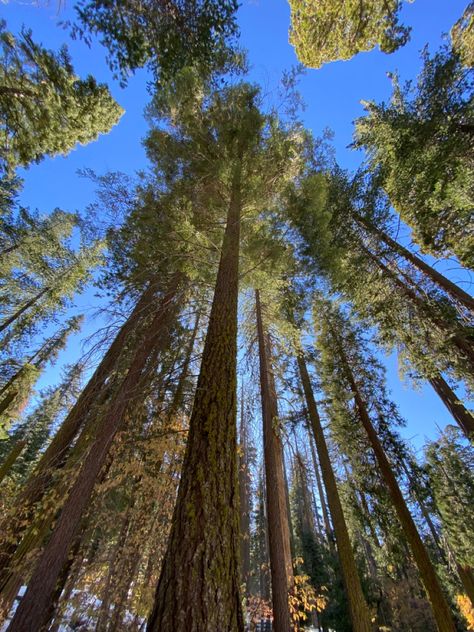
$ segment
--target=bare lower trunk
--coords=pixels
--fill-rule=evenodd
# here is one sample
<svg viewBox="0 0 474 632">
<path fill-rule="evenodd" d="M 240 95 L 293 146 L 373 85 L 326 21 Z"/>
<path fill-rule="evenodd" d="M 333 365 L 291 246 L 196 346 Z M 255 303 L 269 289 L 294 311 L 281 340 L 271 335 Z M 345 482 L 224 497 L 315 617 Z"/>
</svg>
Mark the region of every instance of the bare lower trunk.
<svg viewBox="0 0 474 632">
<path fill-rule="evenodd" d="M 362 589 L 348 532 L 340 500 L 335 477 L 314 396 L 304 357 L 300 353 L 297 358 L 299 370 L 312 430 L 318 453 L 321 470 L 332 520 L 337 547 L 338 556 L 348 599 L 350 615 L 354 632 L 370 632 L 372 628 L 369 610 Z"/>
<path fill-rule="evenodd" d="M 324 524 L 327 539 L 330 545 L 333 545 L 332 530 L 329 518 L 329 514 L 325 499 L 321 477 L 319 471 L 319 467 L 315 452 L 314 443 L 314 434 L 313 437 L 313 441 L 309 435 L 309 440 L 313 464 L 313 468 L 315 472 L 316 482 L 320 501 Z"/>
<path fill-rule="evenodd" d="M 174 313 L 178 279 L 175 274 L 168 291 L 163 298 L 159 309 L 146 329 L 146 334 L 138 346 L 126 375 L 114 400 L 102 421 L 66 500 L 52 535 L 43 551 L 19 606 L 9 627 L 9 632 L 34 632 L 42 625 L 47 615 L 48 607 L 62 567 L 67 558 L 68 552 L 78 528 L 81 517 L 88 504 L 98 475 L 105 461 L 114 437 L 121 426 L 127 405 L 140 394 L 139 384 L 149 357 L 160 344 L 165 328 L 169 325 L 170 315 Z"/>
<path fill-rule="evenodd" d="M 250 574 L 250 520 L 251 516 L 250 487 L 251 483 L 248 459 L 248 453 L 247 430 L 245 414 L 245 405 L 242 385 L 241 410 L 240 433 L 239 479 L 239 501 L 240 523 L 240 547 L 241 575 L 242 581 L 246 586 L 246 592 L 248 592 L 247 584 Z"/>
<path fill-rule="evenodd" d="M 230 632 L 243 632 L 243 619 L 240 601 L 238 483 L 237 477 L 236 388 L 237 322 L 238 279 L 241 201 L 241 165 L 239 159 L 234 168 L 231 195 L 214 296 L 190 424 L 178 495 L 167 549 L 155 597 L 154 607 L 147 626 L 148 632 L 214 632 L 221 629 Z"/>
<path fill-rule="evenodd" d="M 288 509 L 285 485 L 282 442 L 274 425 L 278 417 L 278 411 L 275 387 L 271 364 L 270 347 L 268 337 L 264 329 L 259 291 L 255 290 L 257 326 L 259 349 L 264 451 L 269 544 L 273 610 L 273 627 L 276 632 L 290 632 L 289 591 L 293 584 L 293 574 L 291 556 Z"/>
</svg>

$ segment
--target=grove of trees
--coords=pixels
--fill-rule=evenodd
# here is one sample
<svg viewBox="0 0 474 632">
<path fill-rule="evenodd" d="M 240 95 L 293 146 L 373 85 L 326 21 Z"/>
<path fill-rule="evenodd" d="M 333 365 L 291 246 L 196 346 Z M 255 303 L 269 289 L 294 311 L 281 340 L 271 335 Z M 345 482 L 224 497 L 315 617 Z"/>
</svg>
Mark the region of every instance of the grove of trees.
<svg viewBox="0 0 474 632">
<path fill-rule="evenodd" d="M 246 54 L 239 41 L 238 3 L 221 0 L 78 0 L 63 33 L 98 50 L 123 89 L 140 68 L 147 73 L 145 161 L 137 174 L 81 172 L 98 190 L 86 210 L 29 208 L 23 204 L 23 183 L 36 164 L 101 138 L 119 124 L 124 111 L 105 84 L 75 74 L 69 49 L 47 50 L 25 26 L 17 34 L 0 22 L 0 627 L 5 632 L 113 631 L 184 632 L 292 632 L 309 629 L 325 632 L 466 632 L 474 629 L 474 413 L 470 407 L 474 385 L 474 297 L 442 261 L 448 258 L 465 279 L 474 265 L 474 6 L 470 2 L 437 52 L 422 51 L 422 72 L 406 85 L 394 74 L 389 102 L 363 101 L 365 113 L 354 122 L 353 148 L 365 153 L 359 169 L 348 172 L 337 163 L 329 135 L 317 136 L 302 123 L 297 71 L 286 72 L 281 85 L 283 107 L 273 105 L 265 88 L 250 79 Z M 400 0 L 289 0 L 289 37 L 300 63 L 312 69 L 377 47 L 389 54 L 408 43 L 411 26 L 402 24 Z M 427 387 L 445 408 L 451 421 L 421 447 L 410 441 L 400 406 L 390 391 L 385 357 L 396 354 L 403 379 L 414 387 Z M 91 335 L 85 335 L 85 294 L 101 314 Z M 402 224 L 411 239 L 399 236 Z"/>
</svg>

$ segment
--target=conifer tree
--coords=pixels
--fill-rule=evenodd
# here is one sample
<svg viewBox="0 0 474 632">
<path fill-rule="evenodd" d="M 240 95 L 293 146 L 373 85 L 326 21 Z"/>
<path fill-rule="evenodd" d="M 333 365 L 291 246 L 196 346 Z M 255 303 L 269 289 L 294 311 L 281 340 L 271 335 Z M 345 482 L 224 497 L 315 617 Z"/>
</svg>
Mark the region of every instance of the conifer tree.
<svg viewBox="0 0 474 632">
<path fill-rule="evenodd" d="M 456 255 L 461 263 L 468 268 L 474 266 L 472 222 L 472 142 L 474 130 L 472 115 L 472 76 L 462 65 L 458 55 L 448 50 L 442 50 L 431 57 L 426 50 L 423 55 L 424 66 L 415 87 L 410 84 L 402 88 L 395 77 L 392 97 L 389 104 L 364 103 L 368 114 L 356 121 L 355 146 L 366 150 L 369 167 L 373 170 L 379 170 L 383 186 L 392 204 L 401 217 L 412 229 L 414 239 L 424 251 L 437 256 Z"/>
<path fill-rule="evenodd" d="M 313 435 L 316 444 L 333 525 L 338 555 L 347 595 L 352 623 L 354 630 L 371 630 L 371 625 L 369 612 L 362 589 L 342 508 L 336 481 L 313 392 L 309 375 L 303 353 L 300 351 L 297 358 L 298 367 Z"/>
<path fill-rule="evenodd" d="M 358 2 L 343 0 L 334 1 L 326 0 L 290 0 L 291 18 L 290 41 L 295 47 L 298 58 L 304 64 L 310 67 L 317 68 L 328 62 L 349 59 L 359 52 L 371 50 L 378 45 L 383 52 L 390 53 L 406 43 L 409 36 L 409 29 L 399 24 L 398 15 L 402 4 L 401 0 L 392 0 L 385 2 L 378 0 L 365 0 Z"/>
<path fill-rule="evenodd" d="M 340 312 L 335 312 L 333 308 L 326 311 L 324 309 L 317 312 L 322 321 L 321 344 L 328 356 L 334 350 L 333 369 L 339 373 L 348 392 L 347 397 L 353 398 L 357 413 L 377 460 L 378 465 L 409 546 L 413 555 L 432 606 L 437 625 L 440 630 L 455 630 L 453 617 L 443 593 L 431 562 L 402 494 L 388 457 L 368 412 L 369 403 L 375 409 L 382 431 L 390 421 L 385 417 L 384 406 L 383 383 L 376 381 L 380 379 L 375 372 L 370 382 L 361 352 L 361 342 L 357 338 L 353 331 L 345 329 L 347 325 Z M 355 370 L 364 371 L 365 380 L 362 385 L 355 376 Z M 373 368 L 375 360 L 370 360 Z"/>
<path fill-rule="evenodd" d="M 230 52 L 228 48 L 237 32 L 235 15 L 238 5 L 235 0 L 227 1 L 219 0 L 188 2 L 171 1 L 166 3 L 158 3 L 147 0 L 141 3 L 134 0 L 106 2 L 102 0 L 80 0 L 75 6 L 78 22 L 72 25 L 72 36 L 89 38 L 89 33 L 96 34 L 109 51 L 108 61 L 113 71 L 125 82 L 129 73 L 145 65 L 149 66 L 156 81 L 166 81 L 172 79 L 184 68 L 191 66 L 199 67 L 205 75 L 220 67 Z"/>
<path fill-rule="evenodd" d="M 258 334 L 263 430 L 264 451 L 269 542 L 269 551 L 272 586 L 273 624 L 276 632 L 290 632 L 289 593 L 294 583 L 291 554 L 289 517 L 285 486 L 283 454 L 280 432 L 276 426 L 278 422 L 278 406 L 273 373 L 270 338 L 264 324 L 259 290 L 255 290 L 257 330 Z"/>
<path fill-rule="evenodd" d="M 39 348 L 25 361 L 21 364 L 16 366 L 4 382 L 0 388 L 0 423 L 3 430 L 9 426 L 27 404 L 35 382 L 48 363 L 54 363 L 61 350 L 65 347 L 69 337 L 73 333 L 79 331 L 83 320 L 83 316 L 76 316 L 69 319 L 64 327 L 43 342 Z"/>
<path fill-rule="evenodd" d="M 76 76 L 66 47 L 55 53 L 34 42 L 31 31 L 23 29 L 17 37 L 6 30 L 6 25 L 3 20 L 0 26 L 1 59 L 0 64 L 0 169 L 7 172 L 17 167 L 40 161 L 47 155 L 65 154 L 72 150 L 77 143 L 85 144 L 97 138 L 100 133 L 107 133 L 118 121 L 123 111 L 113 99 L 105 85 L 97 83 L 91 75 L 83 81 Z"/>
</svg>

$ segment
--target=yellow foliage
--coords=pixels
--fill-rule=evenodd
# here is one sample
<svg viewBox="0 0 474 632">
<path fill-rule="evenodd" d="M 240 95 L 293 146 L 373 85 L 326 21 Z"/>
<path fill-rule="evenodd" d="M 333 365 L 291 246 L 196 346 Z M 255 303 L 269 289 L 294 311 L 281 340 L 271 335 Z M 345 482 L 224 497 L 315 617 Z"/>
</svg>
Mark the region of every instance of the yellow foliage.
<svg viewBox="0 0 474 632">
<path fill-rule="evenodd" d="M 467 595 L 461 594 L 463 595 L 457 595 L 456 600 L 458 606 L 461 613 L 466 620 L 468 630 L 474 630 L 474 607 L 471 601 Z"/>
<path fill-rule="evenodd" d="M 327 601 L 326 597 L 322 595 L 317 595 L 315 588 L 309 584 L 309 576 L 300 574 L 294 576 L 294 584 L 289 594 L 288 602 L 291 621 L 293 629 L 296 632 L 299 628 L 298 624 L 302 621 L 306 621 L 308 617 L 307 613 L 314 611 L 320 612 L 325 608 Z M 294 564 L 298 564 L 297 559 Z"/>
</svg>

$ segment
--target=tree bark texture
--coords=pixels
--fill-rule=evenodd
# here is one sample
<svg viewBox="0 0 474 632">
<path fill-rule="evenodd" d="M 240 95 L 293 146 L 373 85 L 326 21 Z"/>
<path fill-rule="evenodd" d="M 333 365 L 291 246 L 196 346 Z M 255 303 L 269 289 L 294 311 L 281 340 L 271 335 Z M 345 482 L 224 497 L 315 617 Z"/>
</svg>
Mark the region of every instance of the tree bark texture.
<svg viewBox="0 0 474 632">
<path fill-rule="evenodd" d="M 431 561 L 405 501 L 387 456 L 369 416 L 366 405 L 361 395 L 342 345 L 342 341 L 335 335 L 335 341 L 355 403 L 360 419 L 376 457 L 378 464 L 406 538 L 418 568 L 424 586 L 431 604 L 436 623 L 440 632 L 455 632 L 453 617 L 440 585 Z"/>
<path fill-rule="evenodd" d="M 267 333 L 264 328 L 259 290 L 255 291 L 260 368 L 260 378 L 263 425 L 264 457 L 266 480 L 266 490 L 270 562 L 273 610 L 273 629 L 277 632 L 291 632 L 288 599 L 293 580 L 288 509 L 285 485 L 282 443 L 275 424 L 278 417 L 278 411 L 274 377 L 272 371 L 270 346 Z"/>
<path fill-rule="evenodd" d="M 156 591 L 154 607 L 147 625 L 148 632 L 214 632 L 221 629 L 231 632 L 243 632 L 243 618 L 240 599 L 239 548 L 239 509 L 237 459 L 236 396 L 237 316 L 241 199 L 241 165 L 239 159 L 234 167 L 226 226 L 214 295 L 191 418 L 179 489 L 166 553 Z"/>
</svg>

